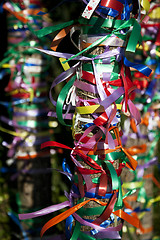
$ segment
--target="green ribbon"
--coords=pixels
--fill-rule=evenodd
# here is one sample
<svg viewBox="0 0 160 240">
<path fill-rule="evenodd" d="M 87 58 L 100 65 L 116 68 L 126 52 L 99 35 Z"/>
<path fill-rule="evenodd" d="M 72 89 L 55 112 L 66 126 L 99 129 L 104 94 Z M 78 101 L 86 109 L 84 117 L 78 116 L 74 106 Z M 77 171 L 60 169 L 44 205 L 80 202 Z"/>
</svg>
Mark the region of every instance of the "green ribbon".
<svg viewBox="0 0 160 240">
<path fill-rule="evenodd" d="M 63 118 L 62 111 L 63 113 L 63 106 L 66 98 L 68 94 L 69 89 L 71 88 L 73 84 L 76 79 L 76 75 L 74 75 L 69 81 L 62 89 L 59 95 L 57 100 L 56 109 L 57 117 L 60 123 L 63 125 L 71 127 L 71 125 L 66 124 Z"/>
<path fill-rule="evenodd" d="M 136 191 L 136 189 L 133 189 L 129 191 L 123 196 L 123 200 L 124 199 L 129 196 L 135 193 Z"/>
<path fill-rule="evenodd" d="M 77 211 L 77 214 L 82 217 L 85 216 L 93 216 L 93 211 L 94 213 L 94 215 L 98 215 L 102 214 L 102 213 L 106 207 L 107 206 L 98 206 L 100 207 L 89 208 L 85 208 L 83 207 Z"/>
<path fill-rule="evenodd" d="M 142 181 L 138 181 L 134 182 L 127 182 L 123 183 L 123 187 L 127 189 L 131 189 L 131 190 L 143 187 L 144 182 Z"/>
<path fill-rule="evenodd" d="M 102 240 L 103 239 L 101 239 L 93 237 L 82 232 L 80 232 L 79 237 L 79 239 L 84 240 Z M 109 240 L 111 239 L 106 238 L 104 239 L 103 240 Z M 112 240 L 113 240 L 113 239 L 112 238 Z"/>
<path fill-rule="evenodd" d="M 141 199 L 145 199 L 145 203 L 148 198 L 147 197 L 146 191 L 144 187 L 142 187 L 139 189 L 138 198 L 137 196 L 137 201 L 141 202 Z"/>
<path fill-rule="evenodd" d="M 58 31 L 62 29 L 72 25 L 77 21 L 74 20 L 73 20 L 63 23 L 53 26 L 46 27 L 41 29 L 37 31 L 36 31 L 32 28 L 30 24 L 27 24 L 30 31 L 39 38 L 43 37 L 47 35 L 56 31 Z"/>
<path fill-rule="evenodd" d="M 34 103 L 30 104 L 27 103 L 27 104 L 22 103 L 24 104 L 19 104 L 17 110 L 18 112 L 18 108 L 26 110 L 31 110 L 35 109 L 35 110 L 42 107 L 42 104 L 38 103 L 40 104 L 36 103 L 38 104 L 32 104 Z"/>
<path fill-rule="evenodd" d="M 16 122 L 19 124 L 17 125 L 24 126 L 33 128 L 38 127 L 43 127 L 48 128 L 49 126 L 49 125 L 48 121 L 39 121 L 39 122 L 36 120 L 28 120 L 24 121 L 20 121 Z"/>
<path fill-rule="evenodd" d="M 8 57 L 3 59 L 0 63 L 0 67 L 2 67 L 2 65 L 9 62 L 13 57 L 12 56 L 8 56 Z"/>
<path fill-rule="evenodd" d="M 111 81 L 116 80 L 119 78 L 119 67 L 117 62 L 116 61 L 114 65 L 110 65 L 108 64 L 104 66 L 101 64 L 95 64 L 96 66 L 97 71 L 104 72 L 104 71 L 112 73 L 111 74 L 111 79 L 110 79 Z M 93 72 L 93 68 L 92 64 L 84 63 L 82 66 L 83 71 L 86 71 Z"/>
<path fill-rule="evenodd" d="M 124 152 L 122 151 L 118 152 L 113 152 L 106 154 L 105 159 L 106 160 L 112 160 L 123 159 L 125 156 Z"/>
<path fill-rule="evenodd" d="M 80 232 L 79 237 L 80 239 L 87 240 L 95 240 L 97 239 L 93 237 L 86 234 L 82 232 Z"/>
<path fill-rule="evenodd" d="M 115 204 L 114 209 L 115 211 L 121 209 L 123 206 L 123 201 L 122 192 L 121 183 L 121 179 L 122 178 L 118 177 L 118 183 L 119 187 L 118 185 L 119 190 L 118 194 L 118 198 Z"/>
<path fill-rule="evenodd" d="M 140 39 L 141 26 L 139 24 L 136 20 L 136 19 L 133 18 L 126 21 L 110 19 L 103 20 L 103 24 L 100 26 L 102 26 L 102 28 L 104 23 L 104 27 L 114 28 L 115 28 L 111 33 L 107 35 L 102 37 L 96 41 L 86 48 L 81 51 L 64 62 L 64 63 L 69 61 L 89 50 L 94 47 L 102 43 L 114 34 L 116 35 L 118 33 L 119 35 L 119 31 L 125 29 L 129 28 L 132 26 L 134 27 L 130 33 L 130 35 L 129 40 L 126 48 L 126 52 L 135 52 L 136 46 L 138 42 Z M 91 21 L 95 21 L 95 19 L 91 19 L 88 23 L 88 21 L 87 20 L 87 25 L 91 24 Z M 123 35 L 123 36 L 128 34 L 126 33 L 121 35 Z M 102 21 L 98 19 L 97 21 Z M 84 20 L 86 20 L 85 18 Z M 79 21 L 81 21 L 80 19 Z"/>
<path fill-rule="evenodd" d="M 76 222 L 73 233 L 70 239 L 71 240 L 77 240 L 79 236 L 80 232 L 81 225 L 77 220 Z"/>
<path fill-rule="evenodd" d="M 111 176 L 112 182 L 112 190 L 118 190 L 119 188 L 119 181 L 116 171 L 113 166 L 110 162 L 105 162 L 107 166 L 107 167 L 109 170 Z"/>
<path fill-rule="evenodd" d="M 137 156 L 138 161 L 139 160 L 143 160 L 142 159 L 146 162 L 145 163 L 149 161 L 154 154 L 156 146 L 157 146 L 157 142 L 159 141 L 160 135 L 160 131 L 157 132 L 156 130 L 155 133 L 154 139 L 150 146 L 150 148 L 148 152 L 149 153 L 145 155 Z"/>
<path fill-rule="evenodd" d="M 79 23 L 82 24 L 82 28 L 84 26 L 91 26 L 95 31 L 95 29 L 106 28 L 115 28 L 115 29 L 119 28 L 122 24 L 126 22 L 125 20 L 121 20 L 109 19 L 105 19 L 94 17 L 92 17 L 92 18 L 88 20 L 81 17 L 78 20 Z M 104 29 L 107 30 L 108 32 L 108 29 Z"/>
</svg>

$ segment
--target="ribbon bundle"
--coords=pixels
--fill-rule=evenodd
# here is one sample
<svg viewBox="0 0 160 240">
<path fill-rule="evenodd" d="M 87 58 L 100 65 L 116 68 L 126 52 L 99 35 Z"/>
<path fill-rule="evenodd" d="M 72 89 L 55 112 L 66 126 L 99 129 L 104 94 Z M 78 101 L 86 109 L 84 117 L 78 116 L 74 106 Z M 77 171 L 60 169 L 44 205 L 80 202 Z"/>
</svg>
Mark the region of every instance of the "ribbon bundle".
<svg viewBox="0 0 160 240">
<path fill-rule="evenodd" d="M 41 198 L 38 208 L 44 206 L 47 202 L 51 202 L 50 195 L 50 185 L 51 171 L 46 176 L 44 168 L 50 167 L 50 151 L 48 150 L 41 152 L 39 151 L 41 143 L 50 140 L 50 133 L 49 120 L 46 118 L 49 107 L 47 95 L 48 91 L 47 84 L 49 77 L 48 73 L 50 66 L 48 57 L 42 57 L 33 47 L 45 46 L 47 43 L 46 39 L 44 40 L 40 40 L 33 35 L 29 30 L 29 26 L 32 25 L 32 31 L 40 29 L 47 23 L 37 13 L 42 10 L 40 1 L 31 0 L 24 4 L 22 0 L 20 5 L 18 5 L 18 1 L 7 2 L 3 4 L 3 9 L 10 13 L 7 15 L 8 37 L 8 50 L 5 54 L 5 57 L 0 64 L 1 67 L 6 75 L 9 73 L 10 77 L 7 87 L 5 89 L 6 94 L 11 98 L 10 102 L 1 101 L 0 104 L 6 107 L 8 111 L 9 119 L 1 113 L 0 120 L 2 124 L 0 131 L 6 132 L 7 136 L 12 136 L 2 142 L 3 146 L 8 147 L 7 162 L 8 169 L 5 171 L 11 171 L 11 180 L 18 180 L 19 189 L 16 197 L 17 199 L 16 203 L 18 206 L 18 212 L 31 211 L 35 208 L 35 198 L 34 191 L 42 192 L 42 189 L 37 180 L 37 174 L 41 174 L 41 181 L 46 181 L 48 188 L 43 189 L 43 194 L 46 190 L 45 198 Z M 24 239 L 28 239 L 28 235 L 36 232 L 38 229 L 31 230 L 33 222 L 30 221 L 20 224 L 18 219 L 14 213 L 15 209 L 11 209 L 9 215 L 16 224 L 17 224 Z"/>
<path fill-rule="evenodd" d="M 136 170 L 137 164 L 136 159 L 132 157 L 134 149 L 125 149 L 121 142 L 122 132 L 120 128 L 120 120 L 122 114 L 127 115 L 132 123 L 132 128 L 137 129 L 136 125 L 140 123 L 140 115 L 131 98 L 133 92 L 136 88 L 131 76 L 130 67 L 136 70 L 135 74 L 149 76 L 151 72 L 149 68 L 138 62 L 131 60 L 137 45 L 142 39 L 140 34 L 141 30 L 140 24 L 133 18 L 130 19 L 130 13 L 132 10 L 132 5 L 131 1 L 84 1 L 86 6 L 82 15 L 77 21 L 72 21 L 55 26 L 42 29 L 36 32 L 37 36 L 41 37 L 55 31 L 59 30 L 59 32 L 53 40 L 51 47 L 53 51 L 37 49 L 42 52 L 60 58 L 64 58 L 63 65 L 65 68 L 67 62 L 73 60 L 77 60 L 76 64 L 66 70 L 55 79 L 51 87 L 50 94 L 51 101 L 56 108 L 56 112 L 50 112 L 48 115 L 57 117 L 61 124 L 69 126 L 68 120 L 72 119 L 72 130 L 75 146 L 71 148 L 56 142 L 47 142 L 42 144 L 42 148 L 49 147 L 58 147 L 70 150 L 71 159 L 75 165 L 75 172 L 73 175 L 65 161 L 63 165 L 64 174 L 69 178 L 72 183 L 72 188 L 69 194 L 65 194 L 68 199 L 66 202 L 32 213 L 19 215 L 20 219 L 26 219 L 44 215 L 69 206 L 69 209 L 53 218 L 42 227 L 41 236 L 51 227 L 60 222 L 66 219 L 66 239 L 120 239 L 123 220 L 142 230 L 136 211 L 129 207 L 126 200 L 127 198 L 131 199 L 130 195 L 135 192 L 136 185 L 124 194 L 123 186 L 127 188 L 127 184 L 122 184 L 120 176 L 122 171 L 126 167 L 132 171 Z M 70 32 L 71 40 L 73 34 L 76 29 L 81 29 L 81 33 L 78 45 L 79 52 L 75 55 L 57 52 L 56 51 L 59 44 L 66 35 Z M 67 82 L 59 94 L 57 101 L 53 100 L 52 90 L 55 86 L 63 81 Z M 149 1 L 142 1 L 141 3 L 144 9 L 148 12 L 149 8 Z M 94 11 L 100 17 L 92 16 Z M 138 148 L 136 150 L 145 151 L 145 145 L 142 150 Z M 139 182 L 137 186 L 141 186 Z M 125 205 L 127 209 L 123 209 Z"/>
<path fill-rule="evenodd" d="M 159 35 L 159 25 L 157 12 L 160 6 L 160 5 L 156 3 L 152 5 L 148 14 L 150 18 L 148 22 L 144 22 L 141 24 L 142 30 L 142 46 L 137 46 L 137 50 L 135 56 L 135 61 L 139 63 L 144 63 L 152 68 L 152 74 L 147 80 L 144 75 L 133 71 L 132 73 L 133 77 L 133 81 L 137 86 L 138 89 L 133 97 L 134 101 L 141 112 L 142 120 L 140 126 L 136 126 L 134 122 L 126 119 L 124 125 L 124 133 L 122 139 L 122 143 L 127 146 L 127 151 L 129 151 L 132 156 L 136 157 L 138 163 L 137 171 L 135 171 L 129 183 L 125 183 L 124 186 L 127 189 L 137 188 L 138 195 L 130 199 L 131 203 L 130 208 L 134 209 L 134 211 L 138 213 L 142 224 L 144 223 L 144 226 L 140 230 L 141 234 L 147 234 L 146 237 L 150 239 L 156 226 L 153 227 L 152 205 L 155 203 L 155 207 L 156 209 L 156 204 L 160 199 L 155 186 L 159 189 L 160 185 L 154 175 L 154 170 L 153 166 L 158 165 L 157 149 L 159 138 L 159 122 L 160 118 L 159 113 Z M 135 201 L 139 200 L 141 203 L 137 209 L 135 206 Z M 134 146 L 130 146 L 129 141 L 130 143 L 131 138 L 134 143 Z M 148 219 L 146 226 L 145 225 L 146 219 Z M 128 231 L 132 231 L 131 227 Z"/>
</svg>

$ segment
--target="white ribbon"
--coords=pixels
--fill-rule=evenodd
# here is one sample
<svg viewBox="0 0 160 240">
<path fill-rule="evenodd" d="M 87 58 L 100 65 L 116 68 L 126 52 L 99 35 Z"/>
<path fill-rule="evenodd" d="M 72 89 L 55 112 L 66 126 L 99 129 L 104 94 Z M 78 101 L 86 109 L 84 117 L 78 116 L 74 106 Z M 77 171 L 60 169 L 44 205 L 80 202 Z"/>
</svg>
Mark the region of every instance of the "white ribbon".
<svg viewBox="0 0 160 240">
<path fill-rule="evenodd" d="M 82 14 L 82 18 L 83 17 L 87 19 L 90 19 L 93 13 L 98 5 L 100 1 L 101 0 L 90 0 Z"/>
</svg>

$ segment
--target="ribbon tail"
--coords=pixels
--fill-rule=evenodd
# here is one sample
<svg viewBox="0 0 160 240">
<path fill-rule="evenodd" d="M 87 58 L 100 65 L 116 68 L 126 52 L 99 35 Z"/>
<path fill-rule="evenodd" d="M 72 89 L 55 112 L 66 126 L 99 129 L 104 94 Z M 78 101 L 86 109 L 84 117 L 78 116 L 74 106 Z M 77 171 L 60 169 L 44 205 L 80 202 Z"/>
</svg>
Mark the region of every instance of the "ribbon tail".
<svg viewBox="0 0 160 240">
<path fill-rule="evenodd" d="M 131 216 L 120 209 L 121 210 L 118 210 L 114 212 L 113 213 L 117 216 L 121 218 L 126 221 L 132 225 L 137 228 L 139 228 L 140 224 L 140 222 L 138 218 L 136 217 Z"/>
<path fill-rule="evenodd" d="M 126 166 L 132 170 L 136 171 L 135 170 L 138 164 L 136 160 L 123 148 L 122 149 L 123 151 L 126 155 L 129 160 L 129 164 L 128 162 L 126 162 Z"/>
</svg>

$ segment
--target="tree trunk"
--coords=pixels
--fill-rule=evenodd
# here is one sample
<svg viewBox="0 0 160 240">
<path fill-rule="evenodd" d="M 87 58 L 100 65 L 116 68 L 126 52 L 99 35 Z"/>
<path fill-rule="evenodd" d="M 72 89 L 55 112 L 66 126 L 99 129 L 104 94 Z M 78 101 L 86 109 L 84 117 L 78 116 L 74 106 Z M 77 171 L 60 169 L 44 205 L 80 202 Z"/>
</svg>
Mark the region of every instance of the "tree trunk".
<svg viewBox="0 0 160 240">
<path fill-rule="evenodd" d="M 48 59 L 42 56 L 29 46 L 43 46 L 46 42 L 38 40 L 28 29 L 25 19 L 29 19 L 28 22 L 35 31 L 44 26 L 42 16 L 39 16 L 35 13 L 41 10 L 42 4 L 40 0 L 28 1 L 14 0 L 11 8 L 9 10 L 5 4 L 4 8 L 9 11 L 7 19 L 8 25 L 8 50 L 12 58 L 9 64 L 10 64 L 11 74 L 9 83 L 6 89 L 7 93 L 11 96 L 12 100 L 11 104 L 13 116 L 11 123 L 14 128 L 14 134 L 13 142 L 9 145 L 8 157 L 13 160 L 11 164 L 17 168 L 17 173 L 11 176 L 12 181 L 17 181 L 17 189 L 14 190 L 18 211 L 18 213 L 31 212 L 51 204 L 51 172 L 47 172 L 51 165 L 50 158 L 50 150 L 43 151 L 39 148 L 42 142 L 50 140 L 49 123 L 49 119 L 47 118 L 48 108 L 48 88 L 47 84 L 49 67 L 50 65 Z M 21 222 L 22 228 L 20 234 L 26 239 L 30 239 L 34 236 L 39 236 L 39 221 L 35 220 L 26 220 Z M 12 229 L 13 234 L 16 236 L 15 229 Z M 12 208 L 13 211 L 17 212 L 17 209 Z M 24 19 L 18 17 L 22 15 Z M 15 13 L 17 13 L 15 18 Z"/>
<path fill-rule="evenodd" d="M 150 24 L 153 24 L 159 22 L 151 7 L 150 12 L 151 12 L 149 22 L 145 23 L 142 23 L 142 35 L 144 39 L 141 46 L 137 48 L 137 52 L 135 55 L 135 60 L 142 61 L 148 57 L 151 61 L 148 60 L 146 64 L 152 69 L 152 75 L 147 79 L 143 76 L 138 76 L 137 72 L 133 72 L 133 81 L 138 87 L 138 92 L 136 92 L 134 99 L 135 99 L 135 103 L 139 108 L 141 112 L 141 116 L 142 120 L 140 126 L 131 125 L 130 131 L 128 131 L 128 127 L 130 123 L 126 121 L 124 130 L 124 134 L 123 138 L 125 147 L 129 150 L 133 150 L 136 157 L 137 157 L 139 167 L 138 165 L 137 175 L 129 173 L 126 171 L 123 172 L 122 177 L 123 181 L 128 183 L 133 181 L 142 182 L 143 180 L 143 186 L 138 187 L 136 196 L 135 201 L 128 202 L 133 209 L 135 209 L 138 207 L 142 210 L 148 207 L 150 211 L 144 211 L 142 215 L 141 220 L 142 227 L 140 231 L 133 230 L 130 226 L 125 223 L 127 226 L 126 232 L 124 235 L 124 239 L 128 239 L 129 235 L 134 239 L 152 239 L 155 235 L 155 229 L 157 228 L 157 224 L 153 221 L 154 217 L 158 217 L 157 213 L 154 213 L 154 206 L 148 202 L 150 198 L 154 203 L 154 200 L 157 196 L 157 192 L 155 184 L 150 176 L 154 176 L 154 171 L 157 157 L 159 150 L 157 149 L 158 145 L 159 137 L 159 103 L 154 100 L 154 97 L 158 94 L 159 90 L 159 78 L 157 74 L 157 68 L 158 66 L 157 57 L 154 51 L 159 44 L 158 36 L 159 30 L 156 26 L 154 28 L 150 28 Z M 152 36 L 152 40 L 146 40 L 148 36 Z M 155 0 L 152 7 L 157 5 Z M 144 82 L 147 82 L 147 85 L 143 85 Z M 156 6 L 155 12 L 157 8 Z"/>
<path fill-rule="evenodd" d="M 94 196 L 106 204 L 106 209 L 113 200 L 114 194 L 113 187 L 114 183 L 107 164 L 111 163 L 115 170 L 120 171 L 122 162 L 119 157 L 111 158 L 110 153 L 106 154 L 107 150 L 112 149 L 115 154 L 121 152 L 119 148 L 114 147 L 108 148 L 109 147 L 104 148 L 105 144 L 105 139 L 102 133 L 98 136 L 98 132 L 104 127 L 106 131 L 105 134 L 108 135 L 108 133 L 114 136 L 121 133 L 120 120 L 121 111 L 118 109 L 116 114 L 117 120 L 115 123 L 113 119 L 109 122 L 108 118 L 112 111 L 111 107 L 106 115 L 103 108 L 91 113 L 87 112 L 87 109 L 84 113 L 80 113 L 79 109 L 84 106 L 93 105 L 97 103 L 97 99 L 101 101 L 105 100 L 111 94 L 118 88 L 112 88 L 112 86 L 108 84 L 111 79 L 111 72 L 106 70 L 107 66 L 120 69 L 117 71 L 117 79 L 122 79 L 121 70 L 124 66 L 122 62 L 116 59 L 112 60 L 105 57 L 99 65 L 99 69 L 104 66 L 103 71 L 99 70 L 98 74 L 102 85 L 104 87 L 105 97 L 102 99 L 98 91 L 83 90 L 89 88 L 89 84 L 94 88 L 94 81 L 91 82 L 87 73 L 91 75 L 93 74 L 92 78 L 94 78 L 96 85 L 101 84 L 95 81 L 97 81 L 94 68 L 91 61 L 86 62 L 82 62 L 81 66 L 78 72 L 79 79 L 79 83 L 76 84 L 76 89 L 77 109 L 73 124 L 73 134 L 75 142 L 75 149 L 80 149 L 90 157 L 93 158 L 102 170 L 107 175 L 108 181 L 104 182 L 107 189 L 106 193 L 111 193 L 110 198 L 104 197 L 104 193 L 100 192 L 102 177 L 102 173 L 95 173 L 89 174 L 93 182 L 98 184 L 96 194 L 90 194 L 93 196 L 88 198 L 86 187 L 83 194 L 79 171 L 76 169 L 75 177 L 78 177 L 78 186 L 81 197 L 74 199 L 74 204 L 84 201 L 89 200 Z M 96 208 L 100 207 L 99 203 L 93 201 L 89 201 L 84 207 L 83 219 L 87 219 L 97 223 L 101 223 L 107 219 L 109 223 L 109 227 L 118 227 L 122 222 L 120 218 L 113 214 L 103 219 L 103 211 L 99 214 L 94 214 Z M 95 25 L 89 28 L 88 33 L 85 27 L 82 27 L 80 38 L 80 50 L 84 49 L 106 34 L 101 30 L 101 23 L 102 25 L 104 20 L 100 17 L 95 17 Z M 105 52 L 110 52 L 118 48 L 125 49 L 127 42 L 110 36 L 110 40 L 103 42 L 99 47 L 99 45 L 84 53 L 86 57 L 95 57 L 99 56 Z M 86 234 L 87 239 L 91 239 L 89 237 L 94 237 L 93 228 L 87 225 L 81 225 L 80 229 L 81 233 L 79 234 L 80 240 L 83 236 L 82 231 Z M 78 157 L 78 161 L 83 168 L 90 170 L 96 169 L 81 158 Z M 120 19 L 120 11 L 117 17 L 106 16 L 106 19 Z M 108 34 L 112 33 L 113 29 L 112 27 L 106 27 L 104 31 L 106 30 Z M 84 148 L 84 144 L 88 142 L 89 151 L 85 150 L 86 146 Z M 100 238 L 100 234 L 96 234 L 94 239 Z M 93 209 L 91 214 L 87 214 L 87 211 L 91 213 L 90 209 Z M 75 232 L 77 229 L 77 223 L 75 223 Z M 115 105 L 121 102 L 114 101 Z M 109 135 L 107 143 L 110 144 Z M 92 129 L 87 133 L 86 134 L 88 128 Z M 96 140 L 94 144 L 90 140 Z M 107 233 L 105 239 L 109 239 Z M 84 140 L 87 136 L 89 140 Z M 116 146 L 120 147 L 120 143 Z M 109 1 L 113 3 L 115 1 Z M 99 122 L 95 121 L 99 119 Z"/>
</svg>

